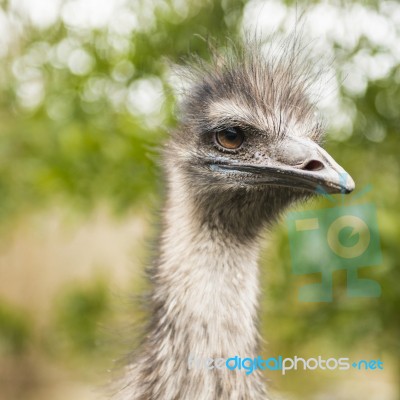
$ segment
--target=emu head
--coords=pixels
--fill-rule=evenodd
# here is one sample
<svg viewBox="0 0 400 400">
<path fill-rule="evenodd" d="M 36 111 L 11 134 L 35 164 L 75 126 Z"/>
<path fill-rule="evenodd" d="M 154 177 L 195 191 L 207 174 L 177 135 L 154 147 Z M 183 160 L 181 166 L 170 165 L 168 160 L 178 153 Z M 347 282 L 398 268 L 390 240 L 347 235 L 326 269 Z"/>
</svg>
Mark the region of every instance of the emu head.
<svg viewBox="0 0 400 400">
<path fill-rule="evenodd" d="M 216 56 L 212 64 L 199 63 L 190 74 L 192 81 L 190 88 L 185 94 L 180 110 L 180 126 L 173 134 L 167 149 L 167 159 L 171 168 L 179 170 L 184 180 L 185 189 L 194 201 L 195 207 L 203 222 L 216 229 L 227 229 L 238 232 L 240 237 L 246 234 L 252 237 L 265 222 L 271 222 L 285 206 L 298 199 L 304 199 L 317 192 L 334 193 L 350 193 L 354 188 L 354 182 L 341 166 L 321 147 L 323 136 L 323 124 L 309 93 L 319 75 L 312 72 L 314 66 L 302 56 L 297 40 L 292 38 L 283 46 L 278 54 L 271 50 L 264 54 L 260 45 L 249 44 L 225 57 Z"/>
</svg>

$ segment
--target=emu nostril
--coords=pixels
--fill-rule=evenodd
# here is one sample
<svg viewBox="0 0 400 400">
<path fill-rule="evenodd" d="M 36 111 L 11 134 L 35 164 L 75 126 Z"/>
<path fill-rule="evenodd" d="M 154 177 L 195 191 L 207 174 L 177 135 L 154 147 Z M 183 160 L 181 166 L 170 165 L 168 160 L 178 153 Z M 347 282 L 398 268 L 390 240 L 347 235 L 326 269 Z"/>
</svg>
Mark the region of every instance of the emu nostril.
<svg viewBox="0 0 400 400">
<path fill-rule="evenodd" d="M 309 171 L 317 171 L 323 169 L 324 167 L 323 163 L 317 160 L 312 160 L 308 162 L 302 169 Z"/>
</svg>

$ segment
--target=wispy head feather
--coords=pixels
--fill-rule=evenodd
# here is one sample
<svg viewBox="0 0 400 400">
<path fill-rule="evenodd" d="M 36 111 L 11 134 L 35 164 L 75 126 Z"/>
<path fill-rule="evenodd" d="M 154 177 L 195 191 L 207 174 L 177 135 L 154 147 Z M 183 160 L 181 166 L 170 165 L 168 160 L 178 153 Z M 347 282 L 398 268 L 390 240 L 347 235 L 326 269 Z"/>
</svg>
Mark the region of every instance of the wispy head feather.
<svg viewBox="0 0 400 400">
<path fill-rule="evenodd" d="M 276 35 L 263 40 L 249 33 L 241 45 L 233 45 L 229 40 L 224 47 L 210 46 L 211 56 L 209 63 L 194 56 L 181 75 L 187 84 L 182 93 L 180 105 L 180 113 L 181 123 L 190 127 L 192 131 L 200 133 L 214 129 L 222 129 L 233 124 L 249 126 L 277 138 L 289 133 L 306 136 L 318 142 L 321 138 L 323 129 L 321 120 L 317 113 L 316 104 L 320 90 L 320 80 L 324 67 L 312 56 L 311 43 L 304 44 L 301 33 L 296 30 L 281 40 Z"/>
</svg>

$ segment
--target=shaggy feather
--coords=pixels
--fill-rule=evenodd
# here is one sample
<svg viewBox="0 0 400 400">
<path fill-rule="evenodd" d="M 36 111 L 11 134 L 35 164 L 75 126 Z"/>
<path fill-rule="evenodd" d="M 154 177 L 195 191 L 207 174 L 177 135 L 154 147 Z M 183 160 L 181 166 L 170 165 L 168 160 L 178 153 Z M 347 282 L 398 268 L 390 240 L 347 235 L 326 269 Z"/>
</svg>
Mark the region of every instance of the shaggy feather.
<svg viewBox="0 0 400 400">
<path fill-rule="evenodd" d="M 273 159 L 279 145 L 287 135 L 302 136 L 319 142 L 324 132 L 310 93 L 321 71 L 315 69 L 297 35 L 293 35 L 276 46 L 266 47 L 258 39 L 213 55 L 210 63 L 199 61 L 188 68 L 191 86 L 184 94 L 179 110 L 179 127 L 174 131 L 165 147 L 164 166 L 166 173 L 167 196 L 163 216 L 163 229 L 160 242 L 159 255 L 150 272 L 153 289 L 150 299 L 152 317 L 143 343 L 126 369 L 115 397 L 120 400 L 245 400 L 265 400 L 267 396 L 262 376 L 258 370 L 249 375 L 239 371 L 196 369 L 188 369 L 188 356 L 219 358 L 233 356 L 256 357 L 259 351 L 258 322 L 258 303 L 259 291 L 257 263 L 261 231 L 273 223 L 284 209 L 295 200 L 304 199 L 307 195 L 301 190 L 281 187 L 247 186 L 238 176 L 231 180 L 209 169 L 209 160 L 233 160 L 237 162 L 262 162 Z M 230 127 L 239 127 L 246 133 L 247 143 L 240 152 L 221 149 L 213 140 L 214 133 Z"/>
</svg>

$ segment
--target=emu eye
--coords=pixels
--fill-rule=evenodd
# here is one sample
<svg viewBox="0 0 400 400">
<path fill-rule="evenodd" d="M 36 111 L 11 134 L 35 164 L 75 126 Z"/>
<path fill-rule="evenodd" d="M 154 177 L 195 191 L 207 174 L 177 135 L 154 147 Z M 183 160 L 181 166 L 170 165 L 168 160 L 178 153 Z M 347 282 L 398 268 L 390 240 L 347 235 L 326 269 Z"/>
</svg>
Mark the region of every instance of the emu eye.
<svg viewBox="0 0 400 400">
<path fill-rule="evenodd" d="M 244 140 L 244 134 L 241 129 L 236 127 L 237 128 L 229 128 L 222 131 L 216 133 L 216 139 L 219 145 L 226 149 L 233 150 L 238 149 L 242 144 Z"/>
</svg>

